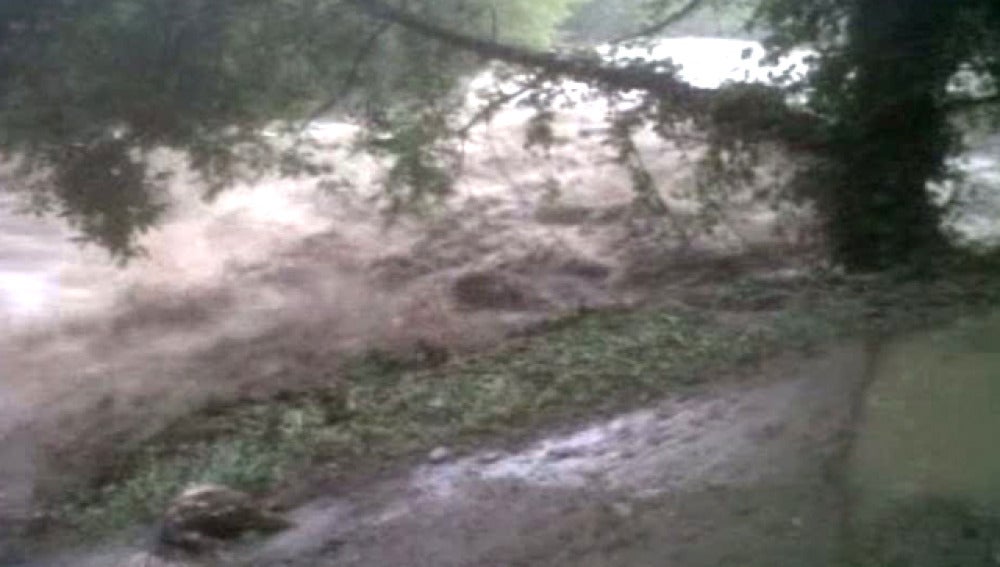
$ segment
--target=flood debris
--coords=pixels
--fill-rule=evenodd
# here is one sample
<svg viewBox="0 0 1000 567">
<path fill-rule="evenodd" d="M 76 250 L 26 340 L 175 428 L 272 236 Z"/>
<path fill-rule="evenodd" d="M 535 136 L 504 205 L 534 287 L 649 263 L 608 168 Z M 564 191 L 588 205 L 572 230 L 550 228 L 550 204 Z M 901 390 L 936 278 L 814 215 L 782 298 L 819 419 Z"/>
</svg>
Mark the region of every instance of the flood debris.
<svg viewBox="0 0 1000 567">
<path fill-rule="evenodd" d="M 224 542 L 234 540 L 251 533 L 273 533 L 290 527 L 291 523 L 245 493 L 221 485 L 211 484 L 201 484 L 188 487 L 171 502 L 164 515 L 159 541 L 166 548 L 175 548 L 190 552 L 199 553 L 214 549 Z"/>
</svg>

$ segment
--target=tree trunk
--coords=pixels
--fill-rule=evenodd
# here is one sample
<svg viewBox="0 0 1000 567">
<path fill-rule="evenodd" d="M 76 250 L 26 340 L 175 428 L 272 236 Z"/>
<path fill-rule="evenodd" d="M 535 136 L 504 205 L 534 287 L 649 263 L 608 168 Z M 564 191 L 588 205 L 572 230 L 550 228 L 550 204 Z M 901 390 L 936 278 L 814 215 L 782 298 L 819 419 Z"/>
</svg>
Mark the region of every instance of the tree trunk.
<svg viewBox="0 0 1000 567">
<path fill-rule="evenodd" d="M 824 206 L 835 257 L 853 270 L 877 270 L 896 265 L 928 262 L 948 247 L 941 227 L 942 213 L 928 192 L 928 182 L 942 177 L 946 170 L 945 160 L 954 147 L 954 139 L 947 119 L 945 87 L 953 69 L 945 42 L 951 32 L 945 0 L 860 0 L 853 10 L 848 48 L 854 75 L 841 98 L 840 122 L 834 128 L 833 158 L 839 170 Z"/>
<path fill-rule="evenodd" d="M 948 248 L 941 228 L 942 212 L 929 195 L 927 183 L 942 176 L 954 141 L 948 124 L 945 87 L 956 63 L 946 44 L 955 29 L 953 0 L 858 0 L 853 4 L 845 54 L 853 73 L 839 75 L 825 102 L 824 114 L 836 120 L 823 134 L 816 115 L 785 107 L 782 126 L 772 130 L 773 137 L 794 149 L 823 153 L 834 166 L 814 181 L 822 186 L 816 194 L 835 258 L 853 270 L 876 270 L 900 264 L 923 263 Z M 660 73 L 646 67 L 615 67 L 594 58 L 566 57 L 483 39 L 440 27 L 380 0 L 343 0 L 362 13 L 485 58 L 528 67 L 620 90 L 640 89 L 654 93 L 677 110 L 692 117 L 710 120 L 716 91 L 691 87 L 669 72 Z"/>
</svg>

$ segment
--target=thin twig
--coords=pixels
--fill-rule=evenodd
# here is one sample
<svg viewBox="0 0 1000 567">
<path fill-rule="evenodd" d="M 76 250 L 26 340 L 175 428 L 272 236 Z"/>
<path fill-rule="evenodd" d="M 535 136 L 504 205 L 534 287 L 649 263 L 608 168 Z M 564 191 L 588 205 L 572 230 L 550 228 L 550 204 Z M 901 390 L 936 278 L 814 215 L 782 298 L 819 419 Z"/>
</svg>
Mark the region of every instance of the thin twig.
<svg viewBox="0 0 1000 567">
<path fill-rule="evenodd" d="M 353 90 L 359 80 L 362 65 L 375 48 L 379 39 L 393 24 L 389 21 L 382 21 L 377 29 L 368 37 L 363 45 L 359 48 L 347 77 L 345 88 L 339 92 L 332 98 L 311 113 L 302 126 L 303 131 L 313 121 L 337 107 Z"/>
<path fill-rule="evenodd" d="M 960 111 L 983 106 L 1000 105 L 1000 92 L 994 95 L 983 97 L 976 97 L 956 98 L 948 101 L 944 104 L 945 110 L 950 112 L 955 111 Z"/>
<path fill-rule="evenodd" d="M 677 105 L 699 110 L 707 103 L 714 90 L 697 88 L 677 78 L 674 74 L 653 72 L 647 69 L 638 69 L 605 64 L 596 59 L 550 52 L 537 51 L 529 48 L 485 39 L 448 29 L 437 24 L 423 19 L 381 0 L 343 0 L 344 3 L 375 19 L 394 23 L 430 38 L 476 54 L 483 57 L 522 66 L 539 68 L 554 76 L 569 76 L 583 81 L 596 82 L 624 90 L 636 89 L 649 91 L 670 99 Z"/>
<path fill-rule="evenodd" d="M 456 131 L 459 136 L 463 137 L 467 136 L 471 129 L 480 122 L 493 114 L 503 106 L 513 100 L 539 86 L 542 81 L 541 79 L 535 79 L 530 83 L 513 92 L 504 94 L 497 98 L 493 99 L 468 120 L 467 123 Z"/>
<path fill-rule="evenodd" d="M 704 0 L 691 0 L 675 12 L 661 20 L 637 31 L 618 38 L 611 41 L 612 44 L 618 44 L 654 35 L 660 32 L 682 20 L 698 9 L 703 5 Z"/>
</svg>

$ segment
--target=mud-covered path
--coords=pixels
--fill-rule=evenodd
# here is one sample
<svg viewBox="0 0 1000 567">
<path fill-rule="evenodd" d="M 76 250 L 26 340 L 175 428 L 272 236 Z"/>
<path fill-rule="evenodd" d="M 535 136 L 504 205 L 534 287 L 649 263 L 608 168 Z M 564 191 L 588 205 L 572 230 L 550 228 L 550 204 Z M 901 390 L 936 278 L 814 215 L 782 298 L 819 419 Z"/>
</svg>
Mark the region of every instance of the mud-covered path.
<svg viewBox="0 0 1000 567">
<path fill-rule="evenodd" d="M 18 425 L 25 419 L 25 410 L 12 396 L 0 397 L 0 414 L 4 421 L 0 425 L 0 564 L 10 551 L 6 548 L 12 545 L 8 540 L 17 525 L 30 513 L 34 478 L 36 472 L 34 468 L 34 443 L 29 434 Z"/>
<path fill-rule="evenodd" d="M 840 468 L 869 361 L 864 345 L 845 345 L 814 356 L 789 357 L 766 365 L 737 383 L 719 384 L 699 394 L 674 399 L 580 429 L 550 435 L 511 451 L 483 451 L 417 467 L 399 477 L 327 496 L 293 511 L 294 529 L 203 564 L 318 566 L 482 567 L 487 566 L 661 566 L 834 565 L 838 559 L 844 514 Z M 137 548 L 37 562 L 31 567 L 143 565 Z"/>
<path fill-rule="evenodd" d="M 400 479 L 312 504 L 294 512 L 297 527 L 241 558 L 253 565 L 435 566 L 590 565 L 682 565 L 686 567 L 736 565 L 830 565 L 837 559 L 842 513 L 838 467 L 866 370 L 868 354 L 860 344 L 835 348 L 815 359 L 783 360 L 760 370 L 761 378 L 684 399 L 676 399 L 579 430 L 547 438 L 513 452 L 484 451 L 448 462 L 422 466 Z"/>
<path fill-rule="evenodd" d="M 891 339 L 849 343 L 810 353 L 787 354 L 729 378 L 626 414 L 541 435 L 532 443 L 499 449 L 488 444 L 459 456 L 440 451 L 400 475 L 349 486 L 323 486 L 322 497 L 288 513 L 295 527 L 272 538 L 246 543 L 200 562 L 167 562 L 149 554 L 152 530 L 130 545 L 18 564 L 22 567 L 377 566 L 757 566 L 887 565 L 989 567 L 1000 565 L 1000 463 L 992 449 L 1000 414 L 995 411 L 1000 389 L 1000 316 L 967 318 L 946 327 Z"/>
<path fill-rule="evenodd" d="M 199 562 L 165 562 L 146 553 L 150 539 L 96 554 L 75 553 L 21 567 L 320 566 L 480 567 L 485 566 L 787 566 L 888 565 L 990 567 L 1000 564 L 1000 464 L 991 448 L 1000 415 L 994 411 L 1000 384 L 995 379 L 1000 363 L 1000 318 L 969 319 L 941 329 L 874 343 L 853 343 L 769 361 L 734 377 L 617 417 L 542 435 L 530 444 L 498 450 L 488 446 L 454 457 L 435 450 L 435 457 L 395 477 L 349 486 L 329 486 L 318 499 L 288 513 L 296 526 L 278 536 L 245 544 Z"/>
</svg>

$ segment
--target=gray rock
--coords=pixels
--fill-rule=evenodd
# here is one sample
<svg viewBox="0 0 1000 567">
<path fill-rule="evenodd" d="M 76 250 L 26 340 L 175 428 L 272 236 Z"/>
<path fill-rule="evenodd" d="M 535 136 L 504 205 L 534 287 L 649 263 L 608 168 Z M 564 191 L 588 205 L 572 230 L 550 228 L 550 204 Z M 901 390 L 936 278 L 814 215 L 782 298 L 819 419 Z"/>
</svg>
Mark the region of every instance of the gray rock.
<svg viewBox="0 0 1000 567">
<path fill-rule="evenodd" d="M 518 311 L 530 309 L 542 303 L 530 282 L 510 274 L 498 271 L 469 272 L 457 278 L 452 286 L 452 296 L 461 307 L 473 310 L 501 310 Z"/>
<path fill-rule="evenodd" d="M 614 514 L 616 516 L 622 519 L 629 519 L 634 515 L 635 511 L 633 505 L 627 502 L 616 502 L 611 505 L 611 510 Z"/>
<path fill-rule="evenodd" d="M 491 451 L 482 455 L 477 459 L 479 463 L 486 464 L 491 464 L 495 463 L 499 461 L 504 457 L 503 453 L 496 451 Z"/>
<path fill-rule="evenodd" d="M 213 549 L 223 541 L 236 539 L 250 532 L 268 533 L 281 530 L 291 526 L 288 521 L 266 509 L 247 494 L 220 485 L 203 484 L 188 487 L 171 502 L 164 516 L 160 539 L 162 544 L 194 552 L 201 552 Z"/>
<path fill-rule="evenodd" d="M 564 460 L 572 458 L 580 457 L 586 454 L 585 448 L 575 447 L 557 447 L 549 450 L 547 454 L 548 458 L 555 460 Z"/>
<path fill-rule="evenodd" d="M 429 461 L 434 464 L 439 464 L 445 462 L 453 457 L 453 452 L 451 449 L 442 446 L 435 449 L 429 453 L 428 458 Z"/>
</svg>

